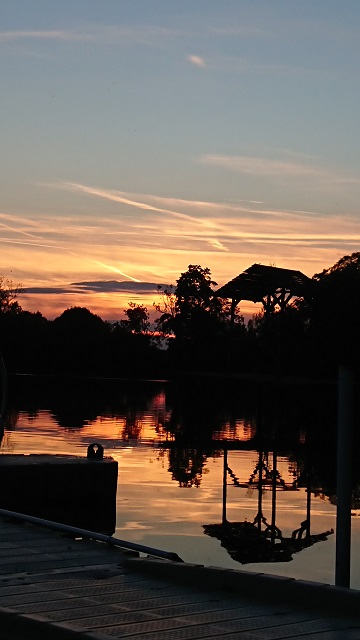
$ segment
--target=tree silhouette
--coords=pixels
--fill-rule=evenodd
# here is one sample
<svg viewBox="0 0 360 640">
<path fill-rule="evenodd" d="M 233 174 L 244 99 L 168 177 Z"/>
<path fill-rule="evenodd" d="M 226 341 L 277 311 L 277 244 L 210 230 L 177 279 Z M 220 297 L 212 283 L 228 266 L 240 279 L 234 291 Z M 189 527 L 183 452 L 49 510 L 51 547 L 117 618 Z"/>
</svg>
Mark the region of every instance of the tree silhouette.
<svg viewBox="0 0 360 640">
<path fill-rule="evenodd" d="M 172 333 L 176 339 L 169 341 L 170 357 L 175 368 L 200 368 L 214 365 L 216 361 L 216 351 L 219 345 L 219 338 L 223 336 L 226 325 L 226 308 L 223 300 L 214 295 L 213 287 L 218 284 L 211 279 L 211 273 L 208 267 L 203 268 L 199 265 L 189 265 L 188 270 L 180 275 L 173 294 L 170 290 L 164 291 L 161 305 L 156 306 L 157 310 L 163 312 L 156 324 L 167 334 Z M 211 351 L 209 348 L 211 342 Z"/>
<path fill-rule="evenodd" d="M 174 324 L 177 312 L 176 305 L 176 297 L 172 285 L 164 289 L 159 284 L 158 288 L 158 292 L 160 296 L 160 302 L 154 302 L 153 306 L 156 311 L 161 314 L 155 321 L 156 326 L 158 331 L 162 333 L 164 337 L 174 336 Z"/>
<path fill-rule="evenodd" d="M 8 312 L 16 313 L 20 312 L 21 308 L 17 300 L 19 294 L 24 291 L 20 284 L 14 285 L 13 281 L 0 275 L 0 313 L 10 313 Z"/>
<path fill-rule="evenodd" d="M 129 308 L 124 311 L 125 314 L 128 318 L 120 321 L 120 326 L 126 330 L 132 333 L 138 334 L 142 334 L 146 333 L 150 330 L 150 326 L 149 315 L 147 308 L 142 305 L 131 302 L 129 304 Z"/>
<path fill-rule="evenodd" d="M 97 372 L 102 374 L 106 372 L 108 356 L 107 355 L 110 331 L 109 325 L 98 316 L 84 307 L 71 307 L 63 312 L 59 317 L 55 318 L 52 324 L 52 339 L 54 367 L 58 372 L 67 372 L 79 374 L 93 374 Z"/>
<path fill-rule="evenodd" d="M 151 333 L 149 314 L 145 306 L 130 302 L 124 318 L 114 323 L 108 323 L 84 307 L 72 306 L 51 322 L 38 313 L 23 311 L 17 300 L 22 288 L 0 275 L 0 347 L 8 370 L 14 372 L 73 373 L 84 375 L 137 376 L 175 376 L 178 371 L 251 373 L 264 372 L 274 374 L 335 375 L 339 364 L 356 364 L 360 358 L 360 251 L 344 256 L 332 266 L 312 276 L 311 298 L 295 300 L 280 313 L 254 315 L 247 326 L 240 314 L 234 323 L 230 323 L 230 304 L 216 295 L 210 269 L 193 263 L 179 276 L 175 287 L 159 288 L 160 302 L 153 304 L 159 315 L 155 325 L 167 340 L 167 349 L 164 349 L 164 340 L 156 344 L 156 332 Z"/>
<path fill-rule="evenodd" d="M 22 309 L 17 298 L 24 291 L 20 284 L 16 285 L 10 279 L 0 276 L 0 351 L 3 355 L 6 367 L 9 373 L 18 372 L 43 372 L 46 368 L 46 363 L 48 351 L 47 346 L 47 328 L 48 322 L 40 312 L 33 313 Z"/>
<path fill-rule="evenodd" d="M 335 369 L 340 364 L 351 364 L 359 361 L 360 349 L 360 251 L 343 257 L 331 267 L 313 276 L 315 285 L 312 303 L 309 310 L 310 320 L 310 333 L 313 350 L 313 357 L 322 363 L 323 368 L 331 367 Z"/>
<path fill-rule="evenodd" d="M 200 308 L 206 310 L 212 310 L 219 307 L 218 301 L 214 298 L 212 286 L 216 286 L 218 284 L 211 280 L 211 273 L 209 267 L 203 268 L 199 265 L 189 265 L 187 271 L 182 273 L 180 277 L 177 281 L 177 286 L 175 291 L 176 299 L 176 305 L 178 312 L 185 315 L 192 312 L 193 308 Z"/>
</svg>

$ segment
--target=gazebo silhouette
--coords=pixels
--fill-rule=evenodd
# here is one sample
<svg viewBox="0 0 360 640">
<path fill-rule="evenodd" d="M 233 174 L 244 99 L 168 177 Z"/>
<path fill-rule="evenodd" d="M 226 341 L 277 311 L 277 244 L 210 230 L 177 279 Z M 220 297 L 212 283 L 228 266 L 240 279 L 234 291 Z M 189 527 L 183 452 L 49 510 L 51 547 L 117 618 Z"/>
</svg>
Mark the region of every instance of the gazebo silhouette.
<svg viewBox="0 0 360 640">
<path fill-rule="evenodd" d="M 311 297 L 313 283 L 311 279 L 299 271 L 271 266 L 266 266 L 255 263 L 229 282 L 218 289 L 215 293 L 216 297 L 226 298 L 231 300 L 231 322 L 234 323 L 235 311 L 236 307 L 241 300 L 247 300 L 255 302 L 262 302 L 265 315 L 269 315 L 279 307 L 280 311 L 284 311 L 286 307 L 292 299 L 296 297 L 307 298 Z"/>
</svg>

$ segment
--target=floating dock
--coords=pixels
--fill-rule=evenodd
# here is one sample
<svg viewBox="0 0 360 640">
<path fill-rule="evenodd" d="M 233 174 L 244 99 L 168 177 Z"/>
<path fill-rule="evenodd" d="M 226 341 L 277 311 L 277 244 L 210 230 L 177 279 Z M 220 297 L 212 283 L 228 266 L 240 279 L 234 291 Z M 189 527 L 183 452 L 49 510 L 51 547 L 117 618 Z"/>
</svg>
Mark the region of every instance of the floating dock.
<svg viewBox="0 0 360 640">
<path fill-rule="evenodd" d="M 35 454 L 21 455 L 6 454 L 0 455 L 0 508 L 6 509 L 68 524 L 91 530 L 112 534 L 115 530 L 116 522 L 116 499 L 118 472 L 118 463 L 112 457 L 91 457 L 91 448 L 89 456 Z"/>
<path fill-rule="evenodd" d="M 0 637 L 49 639 L 106 640 L 126 637 L 132 640 L 191 640 L 209 638 L 213 640 L 271 640 L 290 638 L 294 640 L 360 640 L 360 592 L 286 578 L 202 566 L 138 556 L 111 545 L 72 536 L 32 524 L 24 523 L 0 516 Z"/>
</svg>

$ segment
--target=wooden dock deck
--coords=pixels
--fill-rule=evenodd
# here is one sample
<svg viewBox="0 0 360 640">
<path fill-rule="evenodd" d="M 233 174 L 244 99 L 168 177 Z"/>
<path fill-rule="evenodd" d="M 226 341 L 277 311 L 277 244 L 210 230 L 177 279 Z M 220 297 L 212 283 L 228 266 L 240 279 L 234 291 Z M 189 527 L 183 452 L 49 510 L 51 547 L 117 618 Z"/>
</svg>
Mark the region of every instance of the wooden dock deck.
<svg viewBox="0 0 360 640">
<path fill-rule="evenodd" d="M 128 638 L 132 640 L 189 640 L 209 638 L 213 640 L 270 640 L 290 638 L 294 640 L 360 640 L 360 592 L 307 582 L 240 571 L 204 567 L 136 556 L 104 543 L 82 539 L 74 539 L 63 533 L 1 517 L 0 522 L 0 637 L 25 640 L 29 638 L 106 640 L 117 638 Z"/>
</svg>

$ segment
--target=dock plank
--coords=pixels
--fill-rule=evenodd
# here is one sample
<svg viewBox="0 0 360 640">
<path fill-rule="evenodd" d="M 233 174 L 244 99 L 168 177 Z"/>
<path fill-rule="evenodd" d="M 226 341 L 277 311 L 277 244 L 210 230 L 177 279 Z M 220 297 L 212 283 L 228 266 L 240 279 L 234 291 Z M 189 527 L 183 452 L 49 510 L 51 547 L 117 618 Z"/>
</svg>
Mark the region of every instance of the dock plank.
<svg viewBox="0 0 360 640">
<path fill-rule="evenodd" d="M 9 637 L 30 638 L 33 631 L 37 638 L 104 640 L 112 638 L 130 638 L 136 640 L 191 640 L 207 638 L 214 640 L 274 640 L 278 639 L 307 640 L 360 640 L 360 622 L 357 592 L 345 592 L 292 580 L 196 566 L 134 557 L 115 547 L 89 540 L 75 540 L 67 535 L 33 525 L 16 523 L 0 517 L 0 639 Z M 332 605 L 337 599 L 350 605 L 346 614 Z M 314 595 L 319 594 L 320 605 Z M 293 598 L 287 597 L 292 590 Z"/>
</svg>

